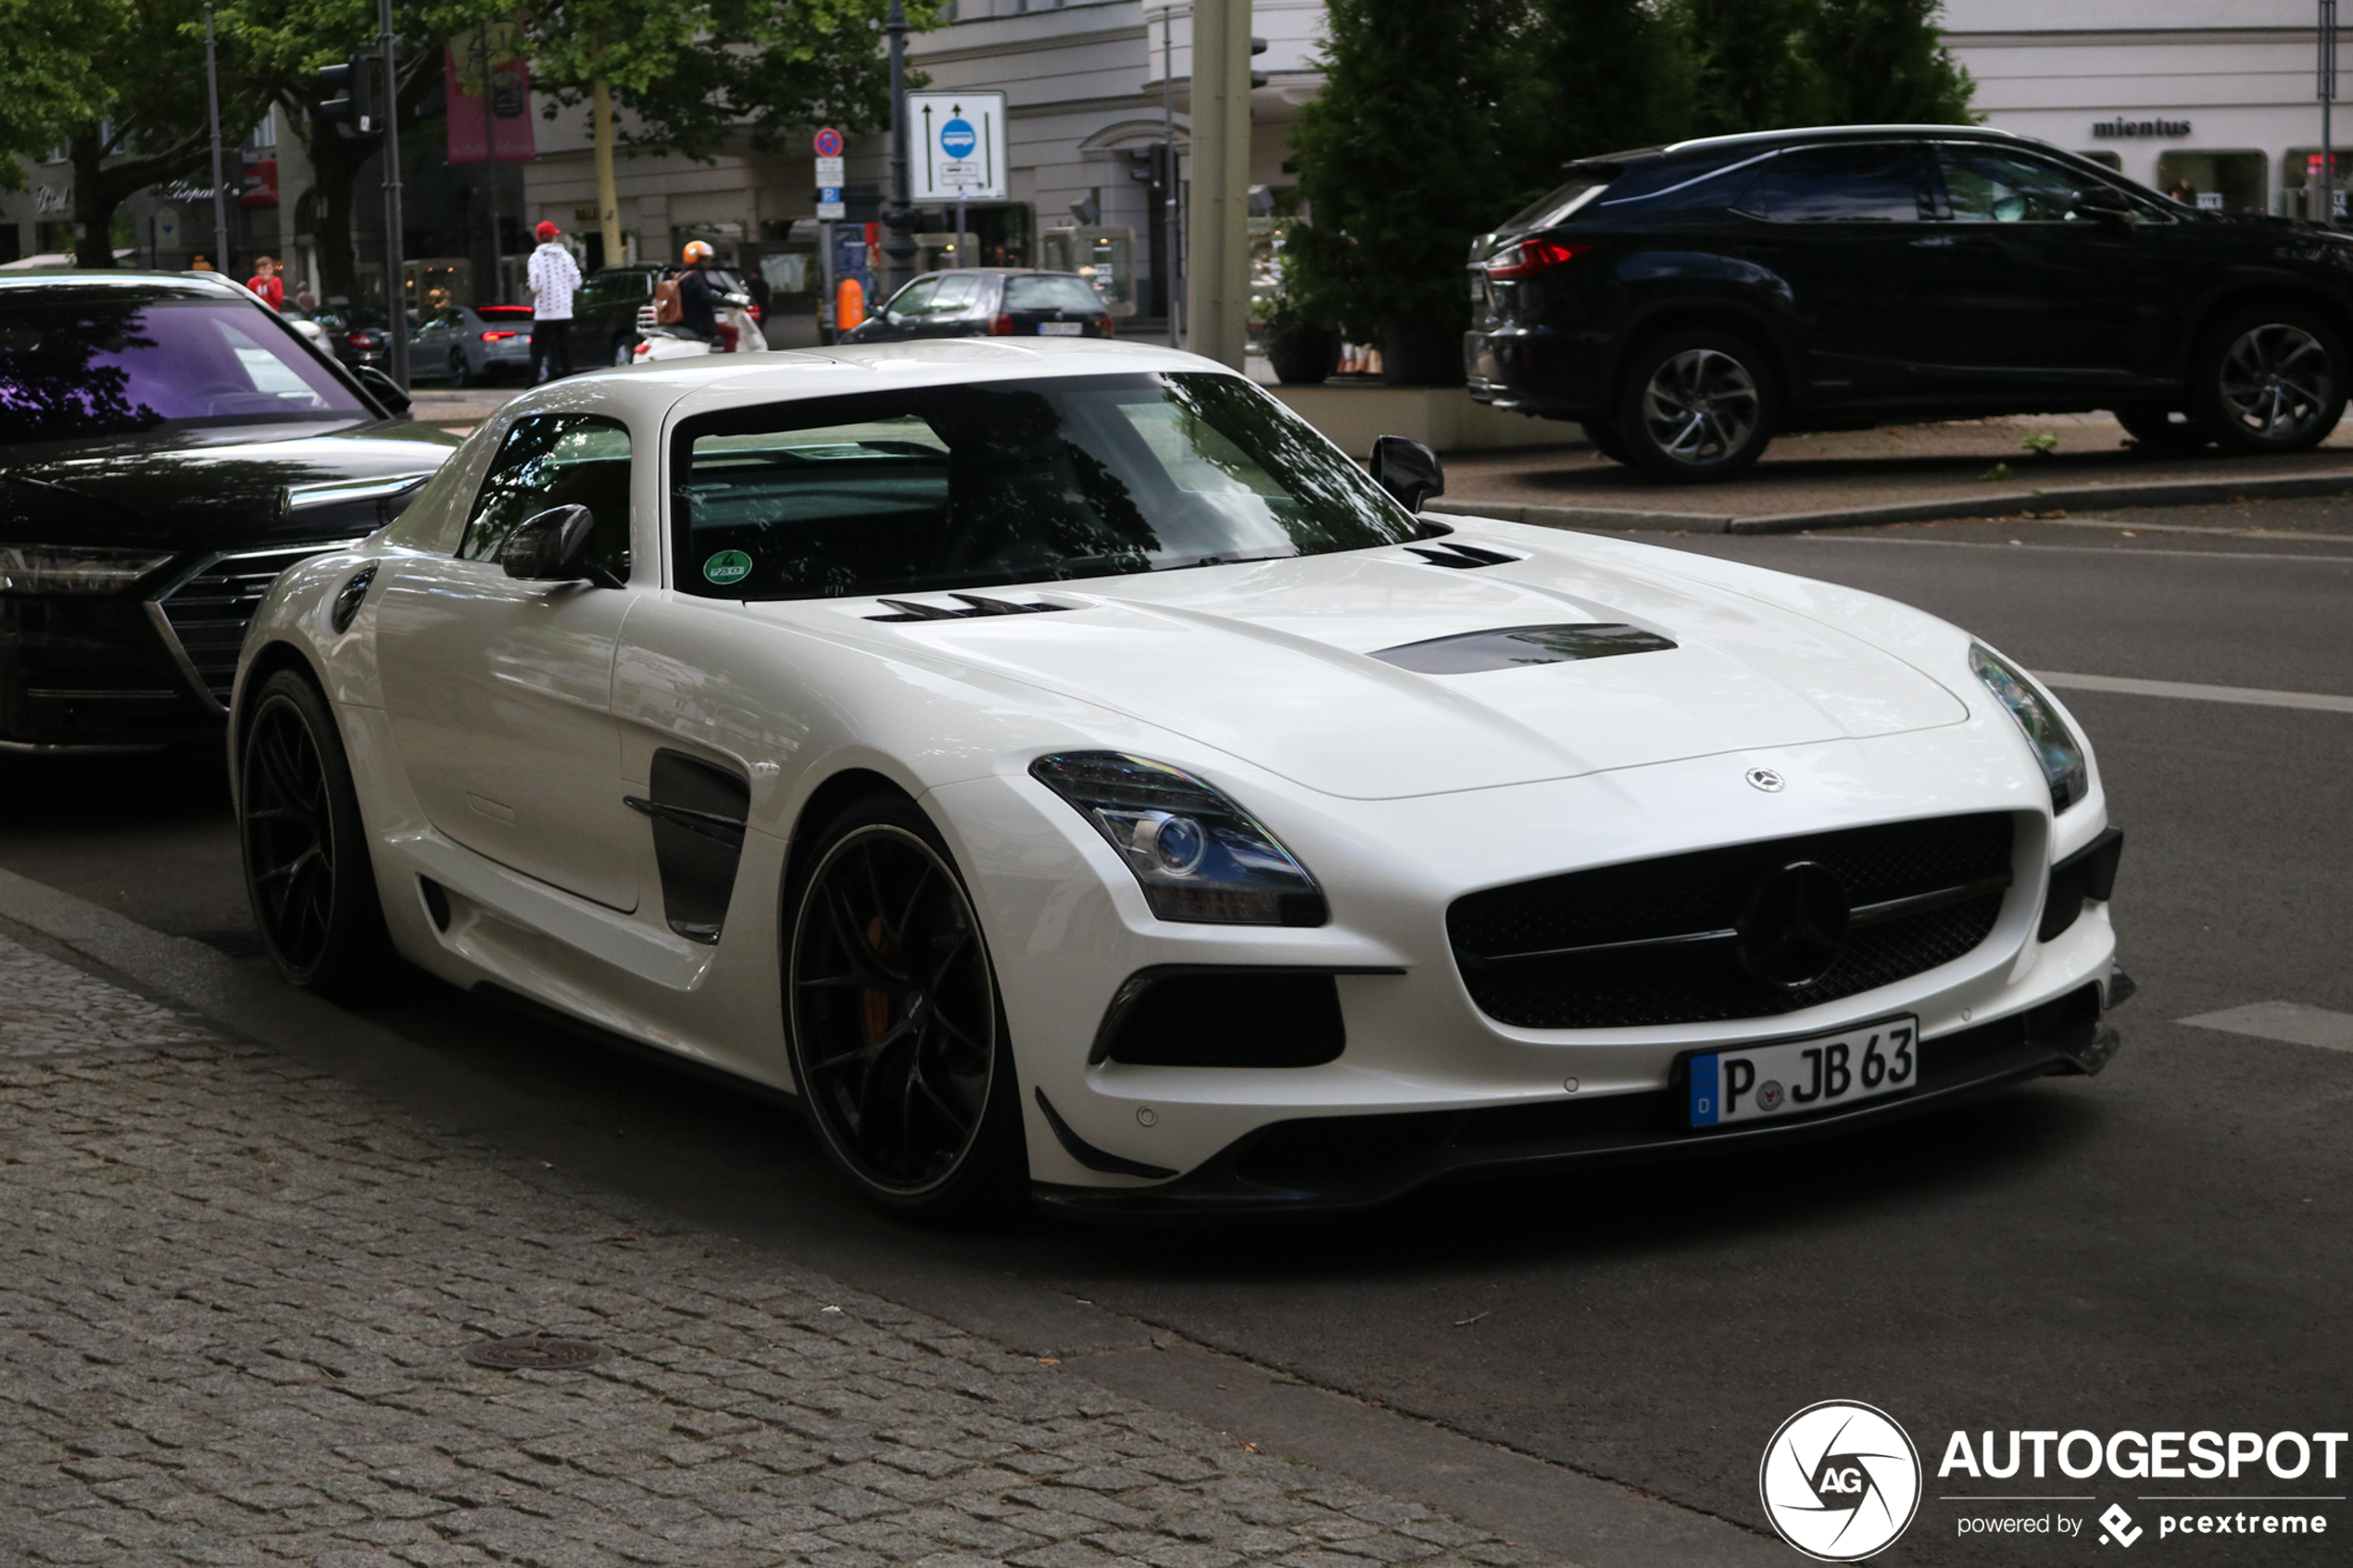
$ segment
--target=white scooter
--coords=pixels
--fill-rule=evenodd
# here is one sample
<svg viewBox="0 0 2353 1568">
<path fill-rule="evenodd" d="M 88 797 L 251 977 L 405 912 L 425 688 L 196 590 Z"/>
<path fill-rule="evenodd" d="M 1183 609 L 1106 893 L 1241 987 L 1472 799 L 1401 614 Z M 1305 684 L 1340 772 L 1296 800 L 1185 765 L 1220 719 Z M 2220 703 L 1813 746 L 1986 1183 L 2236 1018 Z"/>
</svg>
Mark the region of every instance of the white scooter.
<svg viewBox="0 0 2353 1568">
<path fill-rule="evenodd" d="M 655 324 L 650 305 L 641 311 L 638 323 L 641 336 L 633 352 L 632 365 L 704 356 L 724 351 L 717 341 L 698 337 L 679 327 Z M 741 292 L 721 291 L 714 320 L 736 327 L 736 345 L 734 353 L 753 353 L 768 351 L 761 327 L 750 314 L 751 298 Z"/>
</svg>

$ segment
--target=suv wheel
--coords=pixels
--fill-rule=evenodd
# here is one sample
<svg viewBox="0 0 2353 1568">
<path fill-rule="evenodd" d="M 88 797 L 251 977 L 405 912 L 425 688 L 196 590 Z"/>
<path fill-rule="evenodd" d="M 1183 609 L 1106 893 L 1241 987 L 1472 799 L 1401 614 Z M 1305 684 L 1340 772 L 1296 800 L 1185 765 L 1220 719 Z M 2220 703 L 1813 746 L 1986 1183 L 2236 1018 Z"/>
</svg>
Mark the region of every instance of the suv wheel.
<svg viewBox="0 0 2353 1568">
<path fill-rule="evenodd" d="M 2334 328 L 2315 314 L 2294 307 L 2251 308 L 2229 312 L 2207 332 L 2195 362 L 2192 397 L 2197 421 L 2224 450 L 2250 454 L 2293 452 L 2318 445 L 2337 425 L 2347 401 L 2345 352 Z"/>
<path fill-rule="evenodd" d="M 1771 382 L 1762 352 L 1745 339 L 1709 328 L 1669 333 L 1638 349 L 1629 369 L 1614 429 L 1629 462 L 1653 478 L 1671 483 L 1708 482 L 1731 478 L 1752 467 L 1768 445 L 1777 411 Z"/>
<path fill-rule="evenodd" d="M 635 341 L 627 336 L 618 336 L 613 341 L 610 363 L 618 367 L 628 367 L 635 362 Z"/>
</svg>

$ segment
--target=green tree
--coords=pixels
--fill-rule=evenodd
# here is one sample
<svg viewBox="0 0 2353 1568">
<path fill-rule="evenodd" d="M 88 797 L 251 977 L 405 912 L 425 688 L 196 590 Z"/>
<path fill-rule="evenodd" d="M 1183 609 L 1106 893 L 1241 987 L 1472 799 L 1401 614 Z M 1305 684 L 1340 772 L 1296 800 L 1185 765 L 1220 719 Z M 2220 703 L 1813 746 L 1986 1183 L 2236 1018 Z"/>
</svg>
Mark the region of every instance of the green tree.
<svg viewBox="0 0 2353 1568">
<path fill-rule="evenodd" d="M 622 247 L 614 157 L 622 142 L 615 110 L 627 110 L 635 122 L 628 144 L 708 158 L 741 126 L 760 150 L 774 150 L 786 132 L 829 121 L 858 129 L 887 119 L 887 77 L 878 32 L 886 0 L 554 0 L 524 14 L 535 86 L 556 103 L 588 103 L 605 255 L 618 260 Z M 928 0 L 908 6 L 910 22 L 921 29 L 936 25 L 937 6 Z"/>
<path fill-rule="evenodd" d="M 1694 65 L 1693 107 L 1687 136 L 1730 134 L 1826 122 L 1824 82 L 1809 51 L 1822 0 L 1675 0 L 1675 18 Z"/>
<path fill-rule="evenodd" d="M 38 156 L 64 143 L 76 128 L 101 113 L 112 97 L 94 57 L 77 43 L 88 8 L 74 0 L 0 0 L 0 155 Z M 25 186 L 23 169 L 16 157 L 0 156 L 0 188 L 21 191 Z"/>
<path fill-rule="evenodd" d="M 1312 222 L 1294 230 L 1290 242 L 1300 307 L 1310 317 L 1336 322 L 1360 340 L 1378 336 L 1391 380 L 1460 380 L 1457 335 L 1468 320 L 1463 269 L 1468 242 L 1498 220 L 1497 194 L 1545 184 L 1557 160 L 1541 125 L 1545 94 L 1537 64 L 1540 28 L 1526 0 L 1463 0 L 1439 6 L 1423 0 L 1330 0 L 1327 9 L 1327 86 L 1294 122 L 1293 145 Z"/>
<path fill-rule="evenodd" d="M 1692 133 L 1696 66 L 1678 19 L 1654 0 L 1540 0 L 1543 61 L 1542 79 L 1548 94 L 1540 125 L 1530 129 L 1551 150 L 1554 167 L 1578 158 L 1671 141 Z M 1499 200 L 1497 218 L 1513 209 L 1508 200 Z M 1516 194 L 1532 200 L 1541 189 Z"/>
<path fill-rule="evenodd" d="M 1808 31 L 1825 119 L 1828 123 L 1881 124 L 1970 124 L 1973 82 L 1941 42 L 1935 20 L 1943 0 L 1818 0 L 1819 12 Z"/>
</svg>

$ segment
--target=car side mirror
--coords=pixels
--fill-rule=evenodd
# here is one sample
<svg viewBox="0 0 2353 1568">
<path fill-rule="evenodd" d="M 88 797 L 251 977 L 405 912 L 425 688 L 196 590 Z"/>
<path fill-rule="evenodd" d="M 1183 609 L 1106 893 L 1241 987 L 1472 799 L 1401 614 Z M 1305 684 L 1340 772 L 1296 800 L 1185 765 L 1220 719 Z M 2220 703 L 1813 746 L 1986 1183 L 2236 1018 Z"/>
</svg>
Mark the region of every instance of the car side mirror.
<svg viewBox="0 0 2353 1568">
<path fill-rule="evenodd" d="M 1437 455 L 1426 445 L 1401 436 L 1384 435 L 1377 438 L 1372 449 L 1369 465 L 1371 478 L 1411 513 L 1419 514 L 1427 499 L 1445 494 L 1442 469 Z"/>
<path fill-rule="evenodd" d="M 375 366 L 359 366 L 354 374 L 369 393 L 396 414 L 408 412 L 413 400 L 386 372 Z"/>
<path fill-rule="evenodd" d="M 2071 205 L 2076 211 L 2088 214 L 2100 220 L 2130 224 L 2133 218 L 2133 205 L 2122 193 L 2108 186 L 2095 186 L 2080 189 L 2072 194 Z"/>
<path fill-rule="evenodd" d="M 595 518 L 587 507 L 570 504 L 539 512 L 517 525 L 497 555 L 508 577 L 521 580 L 548 582 L 586 582 L 598 587 L 619 588 L 624 585 L 611 573 L 586 559 Z"/>
</svg>

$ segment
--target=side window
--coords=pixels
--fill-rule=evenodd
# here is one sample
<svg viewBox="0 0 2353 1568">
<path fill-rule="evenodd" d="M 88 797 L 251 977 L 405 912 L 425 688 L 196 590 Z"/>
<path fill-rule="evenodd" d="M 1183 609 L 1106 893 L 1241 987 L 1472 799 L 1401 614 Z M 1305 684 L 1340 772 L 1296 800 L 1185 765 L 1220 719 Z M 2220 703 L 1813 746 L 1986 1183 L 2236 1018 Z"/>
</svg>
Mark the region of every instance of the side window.
<svg viewBox="0 0 2353 1568">
<path fill-rule="evenodd" d="M 1938 147 L 1938 158 L 1953 220 L 1967 222 L 2029 222 L 2093 221 L 2091 215 L 2074 211 L 2074 194 L 2091 181 L 2087 177 L 2048 163 L 1996 149 L 1947 143 Z"/>
<path fill-rule="evenodd" d="M 1921 219 L 1924 167 L 1918 148 L 1906 143 L 1807 147 L 1788 152 L 1765 163 L 1735 207 L 1743 213 L 1776 222 L 1914 222 Z"/>
<path fill-rule="evenodd" d="M 969 310 L 979 298 L 982 278 L 977 273 L 951 274 L 942 278 L 926 308 L 926 314 L 936 317 L 961 315 Z"/>
<path fill-rule="evenodd" d="M 924 313 L 939 282 L 937 278 L 924 278 L 912 282 L 886 305 L 885 313 L 893 320 L 904 320 L 915 319 Z"/>
<path fill-rule="evenodd" d="M 631 444 L 626 425 L 607 416 L 541 415 L 520 420 L 507 435 L 484 479 L 458 551 L 459 558 L 493 560 L 515 527 L 535 513 L 573 503 L 588 507 L 594 518 L 590 553 L 592 560 L 625 581 L 629 569 Z"/>
</svg>

